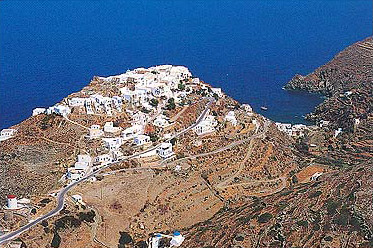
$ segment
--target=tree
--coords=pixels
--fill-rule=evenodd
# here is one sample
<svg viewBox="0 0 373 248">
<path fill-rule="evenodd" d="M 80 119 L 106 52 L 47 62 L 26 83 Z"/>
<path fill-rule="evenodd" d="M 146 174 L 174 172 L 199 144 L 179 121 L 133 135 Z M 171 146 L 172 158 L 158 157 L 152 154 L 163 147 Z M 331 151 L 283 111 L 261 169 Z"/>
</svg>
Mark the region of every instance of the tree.
<svg viewBox="0 0 373 248">
<path fill-rule="evenodd" d="M 258 222 L 261 223 L 265 223 L 267 222 L 273 217 L 271 213 L 265 213 L 261 215 L 258 217 Z"/>
<path fill-rule="evenodd" d="M 154 142 L 158 140 L 158 136 L 154 133 L 151 133 L 150 135 L 149 133 L 150 139 L 153 143 Z"/>
<path fill-rule="evenodd" d="M 174 100 L 174 98 L 170 98 L 168 101 L 168 104 L 166 105 L 166 109 L 171 110 L 175 109 L 176 107 Z"/>
<path fill-rule="evenodd" d="M 178 85 L 178 89 L 182 91 L 184 91 L 186 87 L 185 84 L 184 85 L 181 81 Z"/>
<path fill-rule="evenodd" d="M 51 243 L 51 247 L 56 248 L 58 248 L 59 247 L 61 242 L 61 238 L 59 234 L 57 233 L 59 232 L 55 232 Z"/>
<path fill-rule="evenodd" d="M 172 138 L 170 141 L 170 143 L 174 146 L 176 143 L 177 139 L 176 138 Z"/>
<path fill-rule="evenodd" d="M 150 100 L 150 105 L 154 107 L 157 107 L 159 103 L 160 102 L 156 99 L 154 98 Z"/>
<path fill-rule="evenodd" d="M 120 237 L 119 241 L 118 248 L 124 248 L 125 246 L 125 245 L 133 243 L 133 240 L 131 236 L 126 232 L 119 232 L 121 236 Z"/>
</svg>

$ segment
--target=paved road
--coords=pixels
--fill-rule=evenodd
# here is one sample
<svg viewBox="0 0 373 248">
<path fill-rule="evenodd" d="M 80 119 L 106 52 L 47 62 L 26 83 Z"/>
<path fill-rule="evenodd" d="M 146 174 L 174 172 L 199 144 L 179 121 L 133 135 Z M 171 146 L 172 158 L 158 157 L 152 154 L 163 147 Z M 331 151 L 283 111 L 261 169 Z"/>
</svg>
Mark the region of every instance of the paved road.
<svg viewBox="0 0 373 248">
<path fill-rule="evenodd" d="M 123 157 L 118 161 L 109 164 L 99 169 L 88 174 L 82 178 L 70 184 L 61 190 L 57 195 L 57 204 L 56 208 L 52 210 L 48 213 L 32 221 L 26 225 L 13 232 L 0 236 L 0 245 L 1 245 L 15 238 L 32 227 L 45 220 L 59 213 L 64 207 L 64 203 L 66 194 L 74 187 L 80 183 L 85 181 L 100 172 L 106 169 L 111 166 L 122 162 L 123 161 L 131 159 L 139 156 L 143 154 L 155 150 L 161 145 L 159 144 L 147 150 L 129 156 Z M 187 132 L 192 129 L 200 123 L 205 117 L 208 112 L 211 105 L 215 100 L 212 98 L 208 98 L 209 101 L 204 110 L 197 119 L 196 122 L 187 128 L 177 133 L 167 140 L 165 141 L 170 141 L 170 140 L 179 136 Z"/>
</svg>

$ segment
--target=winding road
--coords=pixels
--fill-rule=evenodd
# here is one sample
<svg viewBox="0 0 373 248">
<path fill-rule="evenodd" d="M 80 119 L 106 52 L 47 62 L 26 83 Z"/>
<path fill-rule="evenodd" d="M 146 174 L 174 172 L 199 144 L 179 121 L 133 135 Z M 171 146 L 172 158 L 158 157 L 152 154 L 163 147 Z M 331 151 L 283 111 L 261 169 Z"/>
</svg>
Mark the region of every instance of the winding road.
<svg viewBox="0 0 373 248">
<path fill-rule="evenodd" d="M 117 164 L 122 162 L 139 156 L 145 153 L 156 150 L 160 145 L 159 143 L 158 145 L 141 152 L 128 156 L 120 158 L 118 161 L 109 164 L 99 169 L 88 174 L 82 178 L 68 185 L 60 191 L 57 195 L 57 206 L 52 210 L 45 215 L 41 216 L 27 224 L 23 226 L 17 230 L 4 235 L 0 236 L 0 245 L 10 241 L 39 223 L 59 213 L 64 207 L 65 197 L 68 192 L 74 187 L 80 183 L 85 181 L 97 174 L 113 165 Z M 205 117 L 208 112 L 210 107 L 215 100 L 212 98 L 207 98 L 209 101 L 204 110 L 197 119 L 195 123 L 183 130 L 177 133 L 170 138 L 166 140 L 166 142 L 181 135 L 182 135 L 197 126 Z"/>
</svg>

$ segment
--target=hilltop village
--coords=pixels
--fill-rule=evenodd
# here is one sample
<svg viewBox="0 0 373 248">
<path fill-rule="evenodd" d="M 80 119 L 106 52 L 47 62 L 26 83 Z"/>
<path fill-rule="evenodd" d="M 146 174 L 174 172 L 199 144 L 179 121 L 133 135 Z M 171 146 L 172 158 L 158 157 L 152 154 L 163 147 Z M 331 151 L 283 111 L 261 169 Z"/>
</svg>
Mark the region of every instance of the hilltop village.
<svg viewBox="0 0 373 248">
<path fill-rule="evenodd" d="M 154 144 L 158 144 L 158 148 L 142 154 L 140 158 L 148 158 L 148 160 L 169 159 L 176 157 L 173 147 L 176 139 L 171 139 L 180 128 L 175 122 L 181 113 L 171 118 L 170 113 L 178 107 L 182 107 L 182 111 L 186 110 L 186 107 L 197 101 L 205 101 L 209 98 L 218 100 L 224 96 L 220 88 L 214 88 L 202 82 L 198 78 L 194 78 L 186 67 L 181 66 L 163 65 L 149 68 L 138 68 L 120 75 L 108 77 L 95 77 L 95 86 L 88 90 L 83 90 L 66 98 L 61 102 L 49 108 L 35 108 L 32 113 L 33 116 L 42 115 L 58 115 L 73 123 L 78 119 L 87 115 L 99 118 L 125 118 L 130 120 L 125 124 L 115 121 L 107 121 L 102 125 L 95 123 L 87 127 L 77 123 L 88 131 L 83 138 L 88 142 L 96 145 L 94 155 L 87 151 L 83 154 L 79 154 L 73 166 L 69 167 L 66 173 L 66 180 L 78 180 L 89 173 L 113 162 L 121 160 L 125 153 L 142 151 Z M 196 135 L 201 136 L 213 133 L 218 123 L 214 114 L 209 112 L 202 121 L 192 129 Z M 238 122 L 235 116 L 235 112 L 231 109 L 223 119 L 236 127 Z M 3 129 L 0 136 L 5 140 L 12 137 L 17 133 L 17 129 Z M 252 108 L 247 104 L 244 110 L 252 115 Z M 253 123 L 258 126 L 254 118 Z M 109 84 L 111 89 L 106 89 Z M 95 180 L 94 176 L 89 180 Z"/>
<path fill-rule="evenodd" d="M 340 104 L 330 117 L 318 109 L 315 114 L 315 125 L 276 123 L 254 112 L 250 105 L 239 103 L 225 94 L 220 88 L 215 88 L 195 77 L 183 66 L 162 65 L 148 68 L 139 68 L 114 76 L 93 78 L 90 84 L 51 107 L 34 109 L 31 117 L 19 124 L 1 131 L 0 156 L 2 174 L 6 181 L 0 181 L 0 195 L 4 206 L 0 213 L 0 236 L 8 247 L 140 247 L 144 248 L 181 247 L 372 247 L 372 226 L 371 191 L 372 187 L 371 158 L 371 94 L 362 104 L 360 100 L 364 95 L 356 85 L 340 88 L 327 102 L 334 100 L 344 104 L 349 99 L 352 110 L 346 114 Z M 371 38 L 352 47 L 368 56 L 372 55 Z M 349 60 L 352 53 L 347 53 L 347 61 L 359 68 L 361 63 L 355 58 Z M 297 89 L 300 79 L 297 75 L 287 87 Z M 337 118 L 341 112 L 344 118 Z"/>
<path fill-rule="evenodd" d="M 195 223 L 186 210 L 194 206 L 193 214 L 199 221 L 210 217 L 224 205 L 227 199 L 234 199 L 244 192 L 250 191 L 254 195 L 263 195 L 282 190 L 288 183 L 283 175 L 296 167 L 291 158 L 285 156 L 292 153 L 289 148 L 279 151 L 268 150 L 264 156 L 274 156 L 272 163 L 277 164 L 281 160 L 283 164 L 277 169 L 253 171 L 250 177 L 245 176 L 246 164 L 263 156 L 262 144 L 255 148 L 254 144 L 266 137 L 266 133 L 274 132 L 273 136 L 283 140 L 283 134 L 268 120 L 256 114 L 248 104 L 240 104 L 224 94 L 220 88 L 214 88 L 195 77 L 183 66 L 162 65 L 148 68 L 138 68 L 119 75 L 107 77 L 94 77 L 91 83 L 80 91 L 70 95 L 54 106 L 47 108 L 35 108 L 30 119 L 13 128 L 4 130 L 4 147 L 26 142 L 31 143 L 40 142 L 55 146 L 54 153 L 58 158 L 57 180 L 51 180 L 53 187 L 49 187 L 49 197 L 34 193 L 45 191 L 48 187 L 37 189 L 30 185 L 23 191 L 18 188 L 8 192 L 8 203 L 4 209 L 5 219 L 3 231 L 15 230 L 23 221 L 19 214 L 30 221 L 45 214 L 60 197 L 61 189 L 80 183 L 69 194 L 70 203 L 64 209 L 76 206 L 80 209 L 89 209 L 99 216 L 102 211 L 101 222 L 105 219 L 111 227 L 117 226 L 144 239 L 153 231 L 162 231 L 167 226 L 176 230 Z M 164 239 L 185 240 L 181 233 L 177 236 L 159 233 L 150 237 L 148 244 L 155 248 Z M 118 239 L 108 239 L 108 230 L 100 228 L 96 242 L 115 243 Z M 134 193 L 139 196 L 127 210 L 125 204 Z M 306 126 L 295 126 L 294 135 L 301 136 Z M 230 160 L 238 161 L 234 154 L 245 160 L 232 168 Z M 59 237 L 61 232 L 54 227 L 55 232 L 45 236 Z M 120 186 L 127 174 L 132 174 L 125 185 Z M 141 196 L 144 188 L 148 188 L 148 196 Z M 125 215 L 124 219 L 116 217 L 117 211 Z M 17 201 L 20 196 L 33 197 Z M 111 187 L 118 193 L 107 192 Z M 26 193 L 33 188 L 34 194 Z M 126 185 L 144 183 L 149 185 Z M 122 226 L 124 221 L 131 226 Z M 175 194 L 179 194 L 181 198 L 175 198 Z M 196 202 L 190 205 L 189 199 Z M 103 204 L 104 198 L 109 205 Z M 26 206 L 20 205 L 26 201 Z"/>
</svg>

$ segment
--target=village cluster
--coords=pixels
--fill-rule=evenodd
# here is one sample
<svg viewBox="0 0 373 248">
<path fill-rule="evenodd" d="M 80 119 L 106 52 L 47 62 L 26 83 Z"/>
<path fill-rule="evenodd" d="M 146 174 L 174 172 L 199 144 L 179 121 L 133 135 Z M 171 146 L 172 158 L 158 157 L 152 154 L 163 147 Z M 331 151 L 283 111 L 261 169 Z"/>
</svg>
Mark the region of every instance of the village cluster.
<svg viewBox="0 0 373 248">
<path fill-rule="evenodd" d="M 131 119 L 131 126 L 124 129 L 117 126 L 112 122 L 106 122 L 103 127 L 96 125 L 90 126 L 87 135 L 87 139 L 100 139 L 107 152 L 93 158 L 89 155 L 78 155 L 76 164 L 69 168 L 66 174 L 68 180 L 78 180 L 88 173 L 120 159 L 123 155 L 120 147 L 125 144 L 138 148 L 149 147 L 152 143 L 151 137 L 144 132 L 146 125 L 151 124 L 155 127 L 162 129 L 172 126 L 174 122 L 164 115 L 164 109 L 175 108 L 176 104 L 181 106 L 188 105 L 187 96 L 197 89 L 203 91 L 206 97 L 223 97 L 222 89 L 218 88 L 212 88 L 201 82 L 198 78 L 194 78 L 186 67 L 180 66 L 163 65 L 147 68 L 138 68 L 120 75 L 105 77 L 97 77 L 97 80 L 115 85 L 119 89 L 120 95 L 110 97 L 101 95 L 95 92 L 87 97 L 71 97 L 56 105 L 48 108 L 37 108 L 33 110 L 33 115 L 44 114 L 57 114 L 67 118 L 74 107 L 82 110 L 88 115 L 100 115 L 113 116 L 124 111 Z M 174 133 L 164 133 L 160 140 L 164 140 L 156 148 L 140 155 L 143 157 L 158 156 L 162 159 L 168 159 L 174 156 L 173 146 L 170 140 Z M 207 114 L 203 120 L 193 129 L 197 135 L 204 135 L 214 132 L 217 122 L 212 114 Z M 226 117 L 227 121 L 237 125 L 234 111 L 230 111 Z"/>
</svg>

